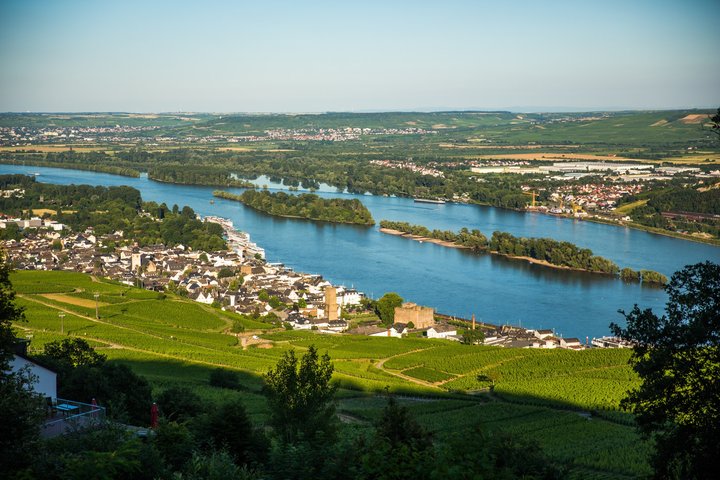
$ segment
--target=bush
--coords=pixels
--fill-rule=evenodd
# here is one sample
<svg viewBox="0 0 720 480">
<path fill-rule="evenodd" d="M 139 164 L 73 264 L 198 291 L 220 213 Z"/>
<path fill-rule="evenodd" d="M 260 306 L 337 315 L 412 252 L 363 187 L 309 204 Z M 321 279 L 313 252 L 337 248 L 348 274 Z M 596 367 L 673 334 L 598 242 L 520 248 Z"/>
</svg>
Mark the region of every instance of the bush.
<svg viewBox="0 0 720 480">
<path fill-rule="evenodd" d="M 217 368 L 210 373 L 209 384 L 214 387 L 232 389 L 236 390 L 240 388 L 240 383 L 238 374 L 235 372 L 221 368 Z"/>
<path fill-rule="evenodd" d="M 196 416 L 203 412 L 203 404 L 199 396 L 193 391 L 186 387 L 172 387 L 163 391 L 157 398 L 157 403 L 164 417 L 170 421 L 184 421 Z"/>
</svg>

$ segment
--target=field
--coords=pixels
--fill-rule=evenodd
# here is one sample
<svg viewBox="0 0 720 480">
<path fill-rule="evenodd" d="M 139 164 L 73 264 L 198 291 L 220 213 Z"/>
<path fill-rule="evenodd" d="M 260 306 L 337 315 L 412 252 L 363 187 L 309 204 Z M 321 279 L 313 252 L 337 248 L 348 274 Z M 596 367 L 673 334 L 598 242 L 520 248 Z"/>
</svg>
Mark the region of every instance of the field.
<svg viewBox="0 0 720 480">
<path fill-rule="evenodd" d="M 627 364 L 627 350 L 547 351 L 459 345 L 454 342 L 416 338 L 398 339 L 273 330 L 269 324 L 247 321 L 245 335 L 259 334 L 270 348 L 247 346 L 227 330 L 237 316 L 169 295 L 163 298 L 154 293 L 72 272 L 14 272 L 12 279 L 28 321 L 16 324 L 22 335 L 32 338 L 31 348 L 39 351 L 44 343 L 62 338 L 59 313 L 66 313 L 62 321 L 65 335 L 84 338 L 113 361 L 125 363 L 149 379 L 156 392 L 175 384 L 189 385 L 210 402 L 236 393 L 210 387 L 207 382 L 211 368 L 222 367 L 239 371 L 245 389 L 240 393 L 254 420 L 262 423 L 268 412 L 261 391 L 261 376 L 290 348 L 302 353 L 312 344 L 330 355 L 335 365 L 334 381 L 339 382 L 338 412 L 361 428 L 369 428 L 385 403 L 378 393 L 395 392 L 423 424 L 440 436 L 477 423 L 536 439 L 550 456 L 573 466 L 574 478 L 631 478 L 648 472 L 646 456 L 650 448 L 634 432 L 631 415 L 618 411 L 618 405 L 625 392 L 639 383 Z M 99 319 L 95 318 L 94 292 L 100 293 Z"/>
</svg>

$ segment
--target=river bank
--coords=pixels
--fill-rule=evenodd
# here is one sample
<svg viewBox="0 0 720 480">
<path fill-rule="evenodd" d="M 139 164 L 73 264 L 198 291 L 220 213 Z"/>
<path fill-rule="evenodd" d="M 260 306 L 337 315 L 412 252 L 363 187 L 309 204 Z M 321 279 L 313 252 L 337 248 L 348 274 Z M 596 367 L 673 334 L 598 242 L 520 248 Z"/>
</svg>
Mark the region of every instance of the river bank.
<svg viewBox="0 0 720 480">
<path fill-rule="evenodd" d="M 386 234 L 397 236 L 417 241 L 421 243 L 425 242 L 439 245 L 444 247 L 476 251 L 488 254 L 500 256 L 508 259 L 522 261 L 558 270 L 562 270 L 600 274 L 611 276 L 602 272 L 595 272 L 585 269 L 574 268 L 566 266 L 556 265 L 546 261 L 524 256 L 516 256 L 501 253 L 487 249 L 473 249 L 469 247 L 452 242 L 444 241 L 427 237 L 409 234 L 401 231 L 387 228 L 380 228 L 379 231 Z"/>
<path fill-rule="evenodd" d="M 450 315 L 468 317 L 474 312 L 488 323 L 522 325 L 528 328 L 554 328 L 565 337 L 607 336 L 609 321 L 622 322 L 617 309 L 630 309 L 635 304 L 661 312 L 667 300 L 665 292 L 598 275 L 536 267 L 526 261 L 509 261 L 488 255 L 468 255 L 460 248 L 430 248 L 418 242 L 397 241 L 375 228 L 360 228 L 322 222 L 300 222 L 281 219 L 263 214 L 236 202 L 217 201 L 213 205 L 212 187 L 190 186 L 156 182 L 145 177 L 131 178 L 84 171 L 41 167 L 0 165 L 0 173 L 40 174 L 38 182 L 114 186 L 127 185 L 139 189 L 145 200 L 170 205 L 189 205 L 201 216 L 211 215 L 227 218 L 265 249 L 269 262 L 281 262 L 297 271 L 320 272 L 334 284 L 346 284 L 375 297 L 391 291 Z M 415 203 L 411 199 L 376 196 L 346 195 L 364 202 L 376 218 L 397 218 L 443 230 L 456 230 L 468 226 L 488 232 L 507 231 L 519 237 L 552 237 L 586 247 L 623 265 L 637 269 L 645 267 L 670 275 L 686 265 L 719 258 L 720 252 L 717 247 L 626 229 L 619 229 L 592 222 L 576 222 L 544 215 L 530 215 L 505 209 L 456 204 L 435 205 Z M 337 192 L 327 190 L 317 194 L 327 198 L 338 197 Z M 240 195 L 241 190 L 229 189 Z"/>
</svg>

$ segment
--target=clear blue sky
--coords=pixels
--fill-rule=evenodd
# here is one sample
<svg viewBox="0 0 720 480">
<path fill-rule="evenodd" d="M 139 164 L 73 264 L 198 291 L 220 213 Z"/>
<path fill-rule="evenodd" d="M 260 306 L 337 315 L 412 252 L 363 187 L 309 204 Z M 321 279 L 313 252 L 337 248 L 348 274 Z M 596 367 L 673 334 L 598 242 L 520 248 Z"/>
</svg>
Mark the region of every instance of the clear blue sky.
<svg viewBox="0 0 720 480">
<path fill-rule="evenodd" d="M 542 108 L 587 109 L 709 107 L 720 106 L 720 0 L 687 0 L 407 1 L 219 1 L 1 0 L 0 5 L 0 111 L 150 111 L 281 112 L 356 110 Z"/>
</svg>

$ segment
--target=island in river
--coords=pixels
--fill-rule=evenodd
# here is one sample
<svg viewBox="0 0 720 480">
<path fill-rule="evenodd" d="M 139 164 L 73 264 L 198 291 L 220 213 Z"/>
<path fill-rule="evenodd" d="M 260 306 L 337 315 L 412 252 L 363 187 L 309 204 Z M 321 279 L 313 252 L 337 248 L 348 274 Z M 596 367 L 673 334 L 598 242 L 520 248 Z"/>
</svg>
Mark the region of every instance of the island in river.
<svg viewBox="0 0 720 480">
<path fill-rule="evenodd" d="M 640 281 L 648 285 L 662 286 L 667 282 L 667 278 L 657 272 L 646 270 L 635 272 L 628 268 L 621 270 L 613 261 L 593 254 L 592 250 L 578 247 L 570 242 L 563 242 L 547 238 L 530 238 L 516 237 L 506 232 L 495 231 L 489 241 L 479 230 L 462 229 L 458 232 L 437 230 L 431 230 L 421 225 L 413 225 L 406 222 L 397 222 L 382 220 L 380 224 L 382 233 L 392 234 L 419 241 L 426 241 L 447 247 L 468 249 L 487 252 L 552 268 L 605 274 L 616 276 L 622 272 L 621 278 L 626 281 Z"/>
<path fill-rule="evenodd" d="M 304 194 L 294 195 L 281 192 L 272 193 L 266 190 L 261 191 L 247 190 L 239 195 L 224 191 L 213 191 L 215 197 L 238 201 L 258 211 L 271 215 L 290 218 L 296 218 L 346 224 L 373 226 L 375 222 L 369 210 L 358 199 L 340 199 L 336 198 L 326 199 L 314 194 Z"/>
</svg>

